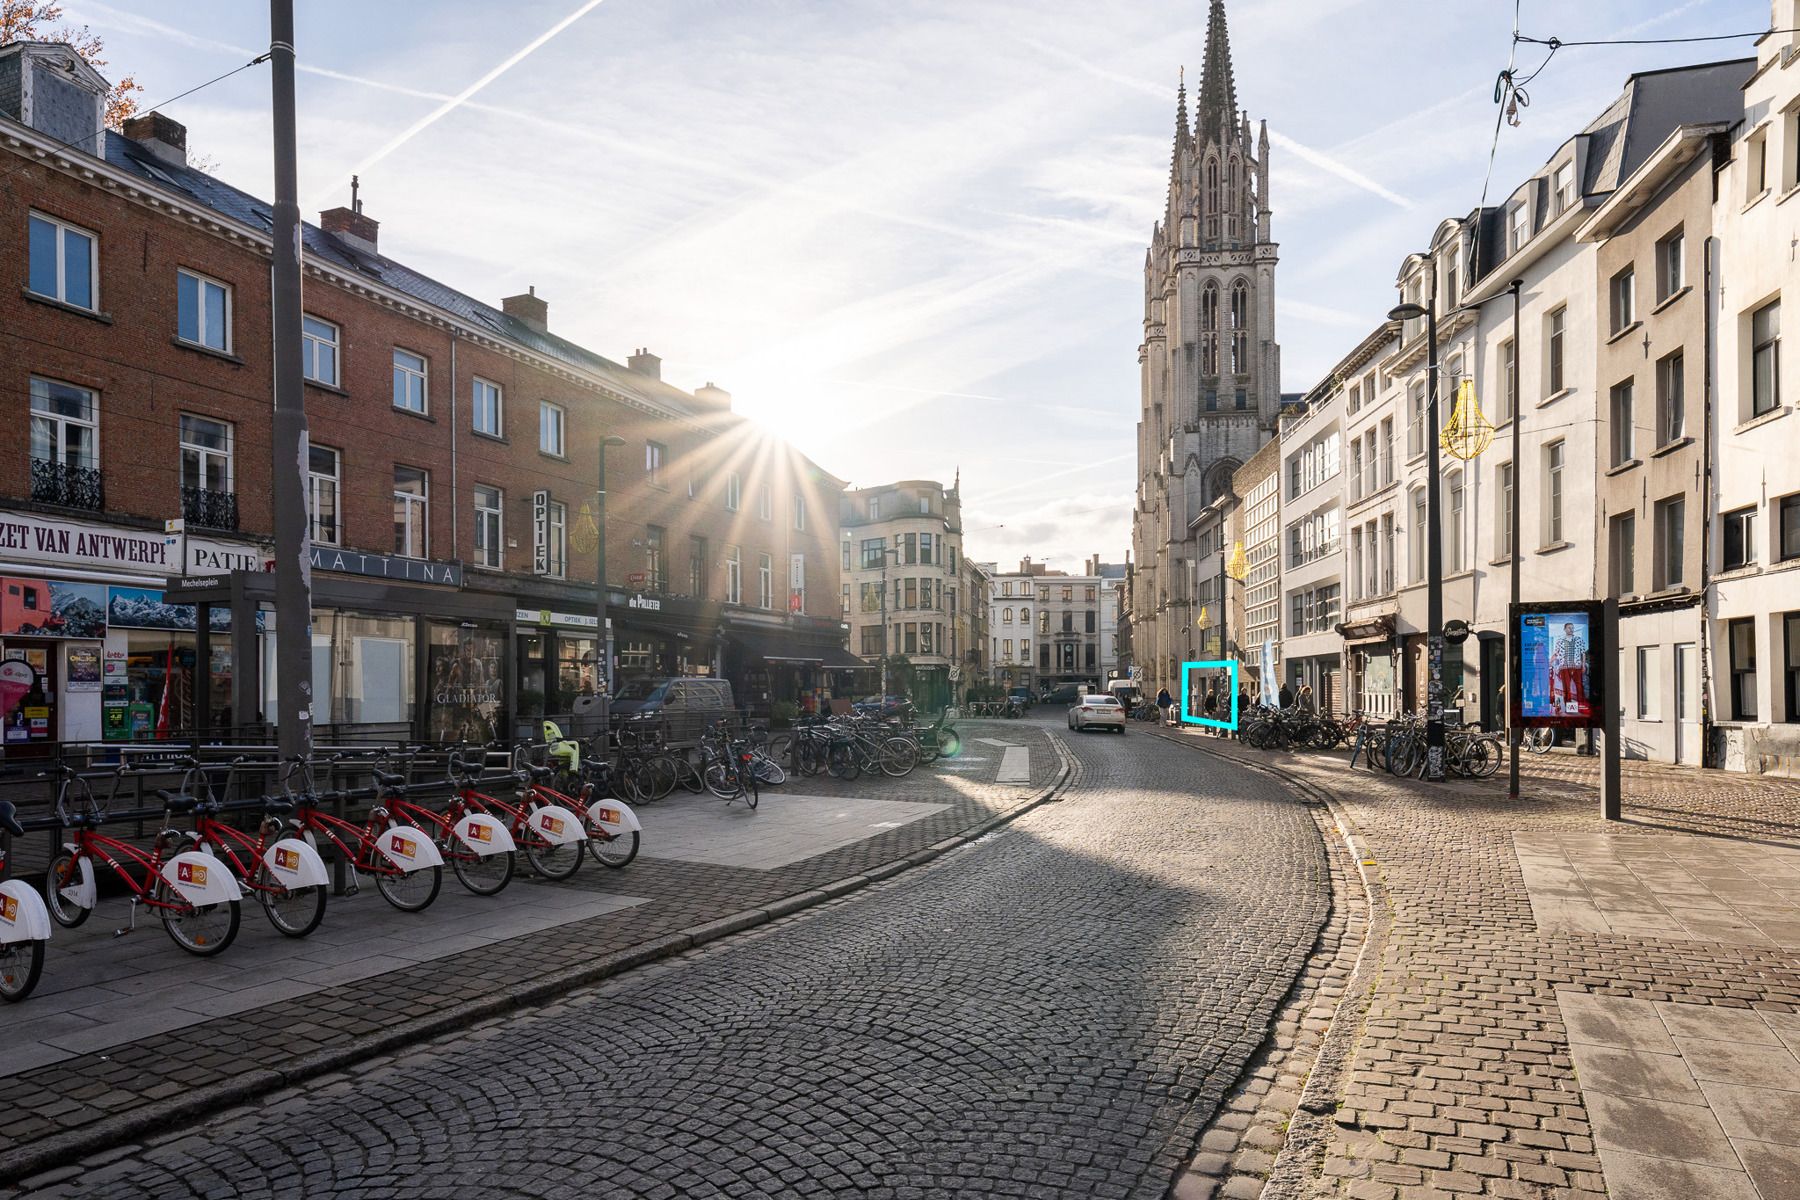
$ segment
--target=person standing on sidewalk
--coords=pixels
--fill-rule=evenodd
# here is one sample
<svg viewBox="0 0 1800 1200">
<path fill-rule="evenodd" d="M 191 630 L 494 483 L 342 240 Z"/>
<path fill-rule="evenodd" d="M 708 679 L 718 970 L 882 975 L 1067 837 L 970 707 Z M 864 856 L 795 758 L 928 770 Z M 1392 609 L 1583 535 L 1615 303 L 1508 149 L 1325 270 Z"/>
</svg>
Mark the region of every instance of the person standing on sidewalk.
<svg viewBox="0 0 1800 1200">
<path fill-rule="evenodd" d="M 1290 685 L 1284 682 L 1280 687 L 1278 694 L 1279 706 L 1283 709 L 1291 708 L 1295 700 L 1295 695 Z"/>
<path fill-rule="evenodd" d="M 1161 724 L 1166 725 L 1170 724 L 1169 714 L 1172 703 L 1172 698 L 1166 686 L 1160 688 L 1156 698 L 1156 704 L 1159 710 Z"/>
<path fill-rule="evenodd" d="M 1300 709 L 1309 714 L 1316 713 L 1316 703 L 1312 687 L 1309 683 L 1302 686 L 1297 699 L 1297 703 Z"/>
</svg>

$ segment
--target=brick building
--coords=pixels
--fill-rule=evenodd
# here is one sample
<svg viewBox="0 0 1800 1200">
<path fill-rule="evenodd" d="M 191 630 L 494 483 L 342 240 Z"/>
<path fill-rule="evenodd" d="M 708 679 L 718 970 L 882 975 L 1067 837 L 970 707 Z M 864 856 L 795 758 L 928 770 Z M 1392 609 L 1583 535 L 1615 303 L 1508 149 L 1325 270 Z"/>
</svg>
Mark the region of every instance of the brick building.
<svg viewBox="0 0 1800 1200">
<path fill-rule="evenodd" d="M 709 384 L 690 394 L 661 381 L 658 358 L 641 349 L 621 365 L 550 332 L 547 302 L 530 290 L 491 307 L 380 254 L 378 222 L 357 206 L 333 209 L 304 230 L 305 343 L 314 573 L 315 720 L 329 732 L 356 725 L 422 737 L 507 736 L 520 720 L 569 711 L 574 694 L 593 685 L 597 458 L 602 437 L 625 439 L 608 454 L 607 576 L 616 678 L 722 671 L 753 709 L 800 698 L 855 661 L 840 648 L 838 514 L 843 482 L 732 413 L 729 394 Z M 0 703 L 16 743 L 113 739 L 256 723 L 273 688 L 273 611 L 230 636 L 217 609 L 210 637 L 199 636 L 194 609 L 161 601 L 168 576 L 262 567 L 270 533 L 269 205 L 186 165 L 184 128 L 155 113 L 98 136 L 104 81 L 63 46 L 21 42 L 0 50 L 0 74 L 24 85 L 0 90 L 0 260 L 19 264 L 19 289 L 0 292 L 0 395 L 23 435 L 0 458 Z M 210 642 L 211 694 L 197 665 L 201 642 Z"/>
</svg>

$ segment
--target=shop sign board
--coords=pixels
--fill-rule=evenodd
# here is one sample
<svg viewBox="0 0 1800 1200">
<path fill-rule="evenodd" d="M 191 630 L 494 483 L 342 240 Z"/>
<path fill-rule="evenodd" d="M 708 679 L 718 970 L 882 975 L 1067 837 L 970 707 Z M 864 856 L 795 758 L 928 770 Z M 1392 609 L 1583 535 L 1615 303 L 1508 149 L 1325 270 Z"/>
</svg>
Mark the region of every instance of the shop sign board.
<svg viewBox="0 0 1800 1200">
<path fill-rule="evenodd" d="M 522 624 L 533 624 L 543 626 L 566 626 L 578 628 L 598 629 L 598 617 L 594 614 L 578 614 L 558 612 L 548 609 L 532 610 L 522 609 L 515 609 L 515 620 Z"/>
<path fill-rule="evenodd" d="M 533 522 L 534 574 L 547 575 L 550 569 L 549 554 L 549 518 L 548 507 L 551 494 L 546 490 L 538 490 L 533 493 Z"/>
<path fill-rule="evenodd" d="M 1607 652 L 1600 601 L 1566 601 L 1513 605 L 1510 615 L 1509 662 L 1510 706 L 1514 723 L 1527 727 L 1595 728 L 1601 725 L 1609 698 L 1603 695 L 1602 673 L 1598 668 Z"/>
<path fill-rule="evenodd" d="M 645 596 L 641 594 L 633 594 L 627 599 L 627 608 L 649 611 L 661 611 L 662 603 L 660 599 Z"/>
<path fill-rule="evenodd" d="M 314 545 L 310 559 L 314 569 L 351 574 L 408 583 L 420 583 L 459 587 L 463 584 L 463 569 L 460 562 L 427 560 L 376 554 L 368 554 Z"/>
<path fill-rule="evenodd" d="M 184 570 L 261 569 L 264 556 L 259 547 L 215 539 L 108 526 L 28 513 L 8 513 L 0 517 L 0 558 L 54 567 L 142 571 L 166 577 L 181 563 Z M 181 548 L 186 543 L 185 561 Z"/>
</svg>

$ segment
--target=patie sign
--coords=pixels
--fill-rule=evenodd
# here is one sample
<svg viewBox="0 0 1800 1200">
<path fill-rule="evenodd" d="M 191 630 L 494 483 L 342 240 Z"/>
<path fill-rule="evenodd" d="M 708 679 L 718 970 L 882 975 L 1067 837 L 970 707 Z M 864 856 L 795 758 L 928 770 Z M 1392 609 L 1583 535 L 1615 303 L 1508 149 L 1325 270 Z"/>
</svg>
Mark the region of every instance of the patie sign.
<svg viewBox="0 0 1800 1200">
<path fill-rule="evenodd" d="M 168 577 L 182 561 L 182 543 L 187 546 L 182 572 L 261 568 L 263 555 L 259 547 L 213 539 L 96 525 L 30 514 L 9 514 L 0 520 L 0 556 L 15 561 L 70 567 L 131 569 Z"/>
</svg>

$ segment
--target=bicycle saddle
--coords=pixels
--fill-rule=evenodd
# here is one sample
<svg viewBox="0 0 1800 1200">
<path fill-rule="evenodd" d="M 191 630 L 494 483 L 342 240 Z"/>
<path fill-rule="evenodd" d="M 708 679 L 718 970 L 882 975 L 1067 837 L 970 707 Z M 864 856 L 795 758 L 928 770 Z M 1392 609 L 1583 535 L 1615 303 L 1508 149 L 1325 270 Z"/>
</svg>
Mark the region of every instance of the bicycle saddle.
<svg viewBox="0 0 1800 1200">
<path fill-rule="evenodd" d="M 175 792 L 165 789 L 157 789 L 153 794 L 163 802 L 166 810 L 172 813 L 188 813 L 194 810 L 199 801 L 196 797 Z"/>
<path fill-rule="evenodd" d="M 266 813 L 277 814 L 283 814 L 291 812 L 296 807 L 292 799 L 273 797 L 264 797 L 261 806 Z"/>
<path fill-rule="evenodd" d="M 610 771 L 610 764 L 606 759 L 584 758 L 582 762 L 583 767 L 592 771 L 605 772 Z"/>
<path fill-rule="evenodd" d="M 405 779 L 404 775 L 390 773 L 377 769 L 372 769 L 371 774 L 376 782 L 383 787 L 390 788 L 403 788 L 405 784 Z"/>
<path fill-rule="evenodd" d="M 10 802 L 0 801 L 0 828 L 15 837 L 23 836 L 25 831 L 15 815 L 16 809 L 14 804 Z"/>
<path fill-rule="evenodd" d="M 553 768 L 526 764 L 523 770 L 534 780 L 542 780 L 550 778 L 555 772 Z"/>
<path fill-rule="evenodd" d="M 70 815 L 59 814 L 59 821 L 64 829 L 96 829 L 104 823 L 105 819 L 102 814 L 90 812 Z"/>
</svg>

